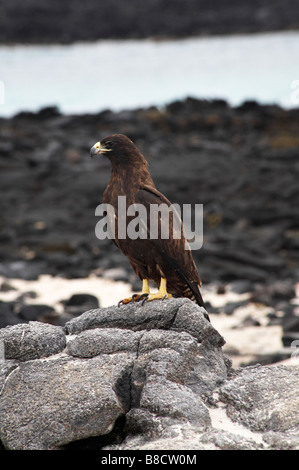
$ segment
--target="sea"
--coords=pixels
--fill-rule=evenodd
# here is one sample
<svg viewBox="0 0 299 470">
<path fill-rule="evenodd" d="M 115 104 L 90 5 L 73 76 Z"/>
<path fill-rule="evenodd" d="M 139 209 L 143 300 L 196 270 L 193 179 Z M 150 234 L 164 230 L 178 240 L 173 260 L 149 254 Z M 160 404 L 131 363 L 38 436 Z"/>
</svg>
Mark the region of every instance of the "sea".
<svg viewBox="0 0 299 470">
<path fill-rule="evenodd" d="M 67 45 L 0 45 L 0 117 L 10 117 L 22 111 L 36 111 L 49 106 L 57 106 L 62 113 L 72 114 L 95 113 L 105 110 L 120 111 L 153 106 L 162 107 L 175 100 L 180 100 L 191 96 L 195 98 L 208 100 L 223 99 L 233 106 L 238 106 L 248 100 L 253 100 L 263 104 L 275 104 L 288 109 L 299 106 L 299 31 L 293 31 L 256 34 L 197 37 L 173 40 L 101 40 L 94 42 L 80 42 Z"/>
</svg>

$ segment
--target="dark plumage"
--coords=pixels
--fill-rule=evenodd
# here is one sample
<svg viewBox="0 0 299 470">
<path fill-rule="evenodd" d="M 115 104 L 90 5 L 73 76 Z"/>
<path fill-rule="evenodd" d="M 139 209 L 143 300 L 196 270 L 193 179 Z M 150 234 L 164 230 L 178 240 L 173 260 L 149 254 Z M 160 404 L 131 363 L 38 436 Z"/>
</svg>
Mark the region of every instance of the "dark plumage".
<svg viewBox="0 0 299 470">
<path fill-rule="evenodd" d="M 151 300 L 155 298 L 169 297 L 169 294 L 180 297 L 187 297 L 194 301 L 201 306 L 205 306 L 199 288 L 201 281 L 190 250 L 185 249 L 185 239 L 181 222 L 181 238 L 175 239 L 170 229 L 168 239 L 162 239 L 159 235 L 158 239 L 143 239 L 139 238 L 132 240 L 128 238 L 120 239 L 116 230 L 114 242 L 118 247 L 128 258 L 132 267 L 143 283 L 143 292 L 140 297 L 135 295 L 132 299 L 125 299 L 122 304 L 132 300 Z M 111 178 L 103 196 L 103 202 L 113 206 L 116 214 L 116 221 L 122 215 L 117 213 L 118 205 L 118 196 L 126 196 L 127 208 L 134 203 L 145 205 L 149 217 L 150 204 L 163 204 L 171 205 L 170 201 L 157 190 L 149 172 L 147 162 L 141 153 L 130 139 L 123 135 L 116 134 L 106 137 L 92 147 L 90 155 L 102 154 L 111 161 Z M 154 280 L 161 293 L 160 297 L 149 293 L 148 280 Z"/>
</svg>

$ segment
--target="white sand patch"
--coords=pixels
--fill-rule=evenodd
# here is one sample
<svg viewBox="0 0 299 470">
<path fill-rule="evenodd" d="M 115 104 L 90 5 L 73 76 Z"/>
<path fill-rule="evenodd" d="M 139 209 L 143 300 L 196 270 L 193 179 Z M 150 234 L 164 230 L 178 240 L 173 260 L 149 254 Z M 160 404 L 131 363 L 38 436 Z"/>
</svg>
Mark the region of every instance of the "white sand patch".
<svg viewBox="0 0 299 470">
<path fill-rule="evenodd" d="M 210 302 L 213 307 L 218 308 L 223 306 L 230 302 L 238 302 L 249 299 L 251 293 L 247 293 L 239 294 L 234 292 L 227 289 L 224 294 L 217 294 L 217 286 L 212 284 L 208 286 L 203 286 L 201 289 L 203 297 L 206 302 Z"/>
<path fill-rule="evenodd" d="M 89 277 L 81 279 L 66 279 L 58 277 L 53 277 L 49 275 L 42 275 L 36 280 L 29 281 L 20 279 L 5 279 L 0 277 L 1 284 L 4 280 L 17 290 L 12 290 L 0 293 L 0 300 L 5 301 L 11 301 L 16 299 L 20 295 L 27 292 L 32 291 L 37 294 L 37 298 L 27 298 L 25 303 L 32 304 L 45 304 L 54 307 L 57 312 L 61 312 L 63 308 L 60 302 L 69 298 L 74 294 L 86 293 L 93 295 L 98 298 L 101 307 L 105 307 L 117 304 L 119 300 L 132 295 L 131 286 L 125 282 L 108 280 L 91 275 Z"/>
<path fill-rule="evenodd" d="M 263 443 L 262 435 L 260 433 L 252 431 L 241 424 L 234 422 L 228 417 L 224 408 L 219 407 L 215 408 L 209 409 L 209 413 L 211 418 L 211 422 L 214 429 L 221 430 L 252 440 L 257 443 Z"/>
<path fill-rule="evenodd" d="M 228 315 L 223 313 L 215 314 L 210 314 L 210 316 L 213 326 L 219 331 L 226 341 L 223 350 L 231 359 L 233 363 L 233 367 L 238 367 L 243 364 L 250 362 L 252 359 L 257 360 L 258 356 L 265 356 L 277 353 L 283 349 L 282 339 L 283 331 L 281 325 L 268 325 L 269 321 L 268 314 L 272 312 L 272 308 L 264 305 L 252 303 L 248 303 L 235 309 L 233 315 Z M 246 318 L 258 321 L 259 326 L 246 325 Z"/>
<path fill-rule="evenodd" d="M 210 302 L 212 306 L 219 309 L 229 303 L 248 301 L 245 304 L 235 308 L 233 315 L 228 315 L 224 313 L 209 314 L 213 325 L 221 334 L 224 338 L 226 343 L 222 350 L 231 357 L 233 363 L 233 367 L 237 367 L 251 360 L 254 356 L 271 354 L 281 350 L 283 346 L 281 341 L 282 333 L 282 329 L 280 325 L 269 325 L 269 314 L 274 312 L 274 308 L 260 304 L 249 302 L 250 293 L 238 294 L 228 289 L 222 294 L 217 294 L 217 286 L 211 285 L 204 289 L 203 295 L 206 302 Z M 246 319 L 259 322 L 257 326 L 246 325 Z"/>
</svg>

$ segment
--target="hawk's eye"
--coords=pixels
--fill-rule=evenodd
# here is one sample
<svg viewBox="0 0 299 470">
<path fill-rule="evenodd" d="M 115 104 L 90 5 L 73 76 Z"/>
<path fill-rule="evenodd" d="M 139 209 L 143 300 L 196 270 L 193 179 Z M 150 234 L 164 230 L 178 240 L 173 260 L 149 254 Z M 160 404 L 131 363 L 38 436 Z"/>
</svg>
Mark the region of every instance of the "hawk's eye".
<svg viewBox="0 0 299 470">
<path fill-rule="evenodd" d="M 105 148 L 107 149 L 111 149 L 113 147 L 114 143 L 111 141 L 106 141 L 104 144 Z"/>
</svg>

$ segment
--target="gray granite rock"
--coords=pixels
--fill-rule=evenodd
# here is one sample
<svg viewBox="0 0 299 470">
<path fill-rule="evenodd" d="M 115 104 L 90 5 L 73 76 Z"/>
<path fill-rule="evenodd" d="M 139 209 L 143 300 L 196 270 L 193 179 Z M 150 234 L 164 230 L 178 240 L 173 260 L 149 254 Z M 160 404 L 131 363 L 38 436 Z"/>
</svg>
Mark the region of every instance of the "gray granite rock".
<svg viewBox="0 0 299 470">
<path fill-rule="evenodd" d="M 107 433 L 112 429 L 117 418 L 126 412 L 128 405 L 118 395 L 118 389 L 126 369 L 132 367 L 132 360 L 127 354 L 121 354 L 99 356 L 85 360 L 79 360 L 67 356 L 36 360 L 19 364 L 8 376 L 1 395 L 0 404 L 0 434 L 3 445 L 8 449 L 35 450 L 54 449 L 71 441 Z"/>
<path fill-rule="evenodd" d="M 258 365 L 244 368 L 239 370 L 235 378 L 225 383 L 220 389 L 221 400 L 227 405 L 227 412 L 232 420 L 240 422 L 254 431 L 268 431 L 283 432 L 298 426 L 299 430 L 299 397 L 298 393 L 299 375 L 299 369 L 294 367 L 279 366 L 263 367 Z"/>
<path fill-rule="evenodd" d="M 48 324 L 39 322 L 30 322 L 27 324 L 17 324 L 0 329 L 0 340 L 4 345 L 4 353 L 6 359 L 16 359 L 22 361 L 26 361 L 39 358 L 46 357 L 56 354 L 62 351 L 66 344 L 66 339 L 62 328 Z"/>
<path fill-rule="evenodd" d="M 36 322 L 10 326 L 0 330 L 2 353 L 0 360 L 0 439 L 5 449 L 51 449 L 80 448 L 88 438 L 96 439 L 96 449 L 233 449 L 237 450 L 280 449 L 299 449 L 298 383 L 299 367 L 271 366 L 248 367 L 232 370 L 230 360 L 222 353 L 224 339 L 206 319 L 203 310 L 187 299 L 171 299 L 166 301 L 154 301 L 143 306 L 134 303 L 123 306 L 97 309 L 86 312 L 68 322 L 64 328 Z"/>
</svg>

